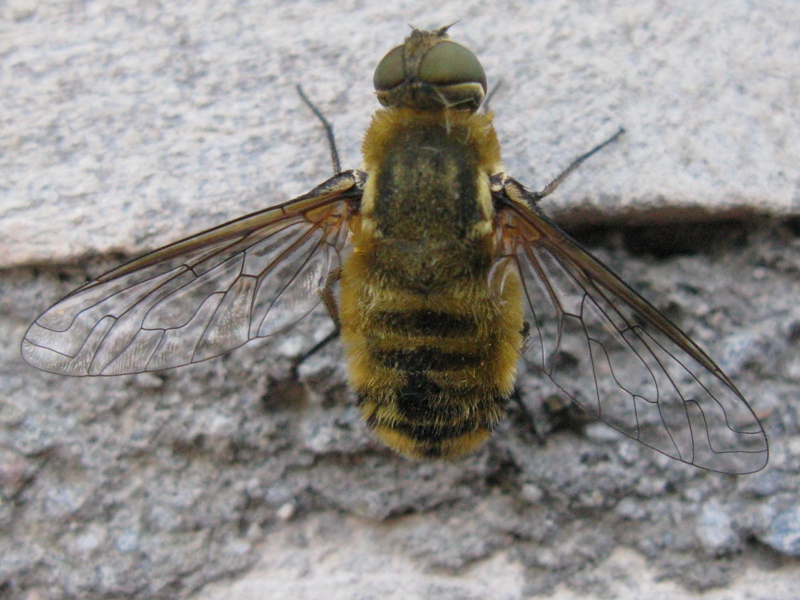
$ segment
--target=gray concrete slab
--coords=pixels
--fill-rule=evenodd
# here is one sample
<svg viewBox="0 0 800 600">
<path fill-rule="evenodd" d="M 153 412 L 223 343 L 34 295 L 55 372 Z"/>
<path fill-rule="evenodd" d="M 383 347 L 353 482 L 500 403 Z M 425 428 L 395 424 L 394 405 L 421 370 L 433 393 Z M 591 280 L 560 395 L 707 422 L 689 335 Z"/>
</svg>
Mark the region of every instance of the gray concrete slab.
<svg viewBox="0 0 800 600">
<path fill-rule="evenodd" d="M 532 188 L 542 186 L 576 156 L 624 125 L 629 130 L 624 140 L 582 168 L 547 205 L 554 213 L 579 209 L 606 217 L 682 207 L 714 212 L 743 207 L 771 214 L 795 214 L 800 196 L 800 126 L 797 113 L 800 17 L 792 4 L 780 1 L 699 3 L 607 2 L 586 4 L 564 1 L 488 4 L 479 2 L 379 4 L 298 2 L 246 4 L 215 2 L 136 6 L 97 2 L 90 5 L 16 0 L 5 4 L 0 49 L 4 68 L 0 86 L 0 264 L 7 266 L 109 252 L 138 253 L 215 224 L 301 194 L 329 175 L 327 152 L 319 127 L 295 94 L 294 85 L 300 82 L 334 123 L 345 167 L 358 166 L 360 138 L 376 105 L 371 86 L 372 71 L 381 56 L 405 37 L 408 22 L 425 29 L 460 20 L 451 33 L 480 56 L 492 83 L 504 81 L 494 103 L 507 170 Z"/>
<path fill-rule="evenodd" d="M 0 596 L 27 598 L 531 598 L 791 598 L 799 575 L 800 437 L 798 427 L 800 248 L 793 223 L 746 222 L 747 215 L 796 216 L 800 175 L 797 103 L 799 11 L 789 2 L 658 3 L 650 2 L 421 3 L 295 2 L 90 3 L 12 0 L 0 6 L 0 486 Z M 627 136 L 583 167 L 545 204 L 568 222 L 607 222 L 612 234 L 589 239 L 605 261 L 679 324 L 734 378 L 770 435 L 772 458 L 764 472 L 741 477 L 706 473 L 664 458 L 598 424 L 550 434 L 540 447 L 518 411 L 477 454 L 451 463 L 410 463 L 372 441 L 346 389 L 340 344 L 304 364 L 299 382 L 290 379 L 290 359 L 330 330 L 329 318 L 317 312 L 284 337 L 257 342 L 215 360 L 162 373 L 99 379 L 58 377 L 34 371 L 19 356 L 19 342 L 29 324 L 53 301 L 126 257 L 300 194 L 330 175 L 323 134 L 292 88 L 299 82 L 335 124 L 344 166 L 358 166 L 360 138 L 376 105 L 370 82 L 376 61 L 408 33 L 406 23 L 433 28 L 459 19 L 452 36 L 478 53 L 492 81 L 504 80 L 493 104 L 508 172 L 537 189 L 574 158 L 624 124 Z M 542 382 L 529 372 L 520 379 L 529 407 L 541 418 Z M 662 237 L 682 243 L 664 252 Z"/>
</svg>

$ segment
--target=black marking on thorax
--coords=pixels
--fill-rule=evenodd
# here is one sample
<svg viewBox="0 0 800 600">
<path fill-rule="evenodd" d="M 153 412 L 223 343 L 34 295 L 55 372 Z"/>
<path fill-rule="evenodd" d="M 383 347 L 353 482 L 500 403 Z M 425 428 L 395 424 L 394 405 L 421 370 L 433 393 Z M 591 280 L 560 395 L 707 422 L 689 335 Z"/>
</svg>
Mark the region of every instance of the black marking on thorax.
<svg viewBox="0 0 800 600">
<path fill-rule="evenodd" d="M 439 123 L 402 127 L 385 149 L 384 159 L 377 174 L 376 198 L 372 215 L 384 237 L 406 240 L 463 240 L 482 218 L 477 198 L 479 152 L 469 141 L 470 134 L 468 127 L 452 126 L 449 131 Z"/>
</svg>

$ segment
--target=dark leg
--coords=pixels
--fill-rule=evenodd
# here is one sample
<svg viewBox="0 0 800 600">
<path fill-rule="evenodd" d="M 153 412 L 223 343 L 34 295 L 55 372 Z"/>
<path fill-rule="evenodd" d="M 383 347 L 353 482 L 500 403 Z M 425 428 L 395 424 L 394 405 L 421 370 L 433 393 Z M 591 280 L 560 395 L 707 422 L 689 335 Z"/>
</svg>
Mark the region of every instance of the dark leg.
<svg viewBox="0 0 800 600">
<path fill-rule="evenodd" d="M 338 306 L 333 287 L 339 280 L 341 276 L 341 269 L 338 268 L 331 271 L 327 276 L 324 287 L 320 292 L 321 297 L 324 305 L 335 326 L 334 330 L 304 353 L 294 359 L 291 368 L 293 376 L 297 377 L 299 366 L 307 359 L 325 347 L 326 345 L 339 336 L 340 330 L 340 324 Z"/>
<path fill-rule="evenodd" d="M 586 425 L 597 420 L 593 416 L 571 400 L 557 394 L 545 398 L 542 402 L 543 408 L 549 422 L 549 432 L 564 431 L 570 431 L 581 436 L 584 432 Z"/>
<path fill-rule="evenodd" d="M 325 129 L 329 145 L 334 175 L 337 175 L 342 172 L 339 156 L 336 146 L 334 137 L 333 128 L 321 112 L 308 98 L 304 93 L 300 85 L 297 85 L 296 88 L 298 93 L 303 101 L 313 112 L 320 121 Z"/>
<path fill-rule="evenodd" d="M 303 362 L 326 346 L 332 341 L 338 337 L 340 332 L 338 328 L 335 329 L 309 349 L 293 360 L 291 370 L 293 375 L 296 379 L 298 376 L 298 369 Z"/>
<path fill-rule="evenodd" d="M 516 387 L 509 398 L 519 407 L 524 422 L 530 429 L 533 433 L 539 445 L 543 446 L 545 442 L 545 438 L 538 429 L 534 415 L 529 410 L 520 396 L 519 391 Z"/>
<path fill-rule="evenodd" d="M 530 195 L 529 201 L 535 204 L 536 202 L 549 195 L 575 170 L 584 162 L 599 151 L 615 141 L 626 131 L 621 127 L 616 133 L 608 139 L 577 158 L 563 171 L 541 191 Z"/>
</svg>

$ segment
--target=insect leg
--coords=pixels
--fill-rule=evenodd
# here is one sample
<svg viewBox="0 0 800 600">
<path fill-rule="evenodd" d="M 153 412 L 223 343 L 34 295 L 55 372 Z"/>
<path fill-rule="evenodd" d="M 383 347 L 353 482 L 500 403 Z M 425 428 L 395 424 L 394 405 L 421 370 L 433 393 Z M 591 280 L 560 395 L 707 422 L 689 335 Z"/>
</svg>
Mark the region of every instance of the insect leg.
<svg viewBox="0 0 800 600">
<path fill-rule="evenodd" d="M 595 418 L 572 401 L 557 394 L 555 394 L 542 399 L 542 405 L 550 425 L 549 432 L 564 431 L 570 431 L 579 435 L 582 435 L 587 424 L 594 422 Z"/>
<path fill-rule="evenodd" d="M 333 269 L 327 276 L 325 283 L 320 293 L 324 305 L 335 326 L 335 329 L 309 349 L 294 359 L 291 369 L 293 374 L 297 376 L 297 370 L 304 361 L 322 349 L 333 340 L 338 337 L 341 329 L 339 316 L 338 305 L 333 288 L 336 283 L 341 278 L 341 268 Z"/>
<path fill-rule="evenodd" d="M 524 346 L 530 336 L 530 332 L 531 328 L 530 322 L 526 320 L 523 321 L 523 326 L 520 332 L 521 333 L 523 346 Z"/>
<path fill-rule="evenodd" d="M 513 401 L 519 408 L 523 417 L 525 423 L 533 433 L 539 445 L 543 446 L 545 442 L 545 438 L 539 430 L 536 424 L 536 420 L 534 416 L 525 404 L 520 396 L 518 387 L 514 389 L 509 399 Z"/>
<path fill-rule="evenodd" d="M 299 366 L 312 356 L 322 349 L 339 336 L 340 332 L 338 328 L 332 331 L 308 350 L 297 357 L 292 361 L 291 371 L 293 376 L 297 379 Z"/>
<path fill-rule="evenodd" d="M 327 276 L 325 283 L 320 293 L 324 305 L 329 315 L 333 321 L 337 332 L 341 329 L 341 325 L 339 315 L 338 305 L 333 287 L 339 280 L 341 276 L 341 268 L 337 268 L 330 271 Z"/>
<path fill-rule="evenodd" d="M 626 131 L 621 127 L 615 134 L 605 141 L 578 157 L 540 192 L 529 194 L 528 202 L 535 204 L 543 198 L 549 195 L 575 170 L 586 160 L 607 146 L 615 141 Z"/>
<path fill-rule="evenodd" d="M 321 122 L 325 130 L 329 145 L 334 175 L 339 175 L 342 171 L 338 152 L 337 150 L 332 126 L 317 107 L 310 101 L 303 91 L 299 83 L 296 87 L 298 93 L 303 101 L 312 111 Z"/>
</svg>

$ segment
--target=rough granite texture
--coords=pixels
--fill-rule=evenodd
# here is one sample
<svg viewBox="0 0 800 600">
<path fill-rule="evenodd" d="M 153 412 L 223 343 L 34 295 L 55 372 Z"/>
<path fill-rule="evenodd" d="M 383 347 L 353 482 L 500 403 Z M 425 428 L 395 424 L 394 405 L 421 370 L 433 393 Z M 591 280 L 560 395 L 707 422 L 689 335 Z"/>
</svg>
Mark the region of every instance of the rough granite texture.
<svg viewBox="0 0 800 600">
<path fill-rule="evenodd" d="M 0 4 L 0 490 L 0 598 L 326 598 L 672 598 L 791 598 L 800 587 L 800 432 L 797 413 L 800 378 L 800 120 L 798 114 L 800 11 L 789 1 L 660 4 L 656 2 L 405 2 L 395 5 L 355 2 L 86 2 L 13 0 Z M 377 105 L 371 90 L 372 69 L 386 51 L 402 42 L 408 23 L 430 28 L 460 20 L 451 34 L 478 54 L 492 83 L 504 82 L 492 102 L 508 173 L 538 189 L 571 160 L 624 125 L 629 133 L 571 177 L 546 205 L 602 258 L 696 339 L 736 382 L 763 421 L 771 442 L 771 464 L 759 474 L 741 477 L 710 474 L 665 458 L 599 424 L 550 433 L 541 447 L 518 409 L 482 450 L 457 462 L 413 463 L 372 442 L 347 391 L 338 343 L 303 364 L 298 382 L 289 375 L 290 359 L 330 331 L 330 320 L 319 310 L 287 335 L 254 343 L 215 360 L 163 373 L 100 379 L 70 379 L 38 372 L 24 364 L 17 348 L 27 325 L 50 303 L 122 259 L 306 191 L 331 174 L 322 131 L 293 89 L 298 82 L 334 123 L 344 167 L 358 166 L 360 137 Z M 543 432 L 549 424 L 535 396 L 525 397 Z M 538 384 L 523 375 L 523 391 Z"/>
</svg>

